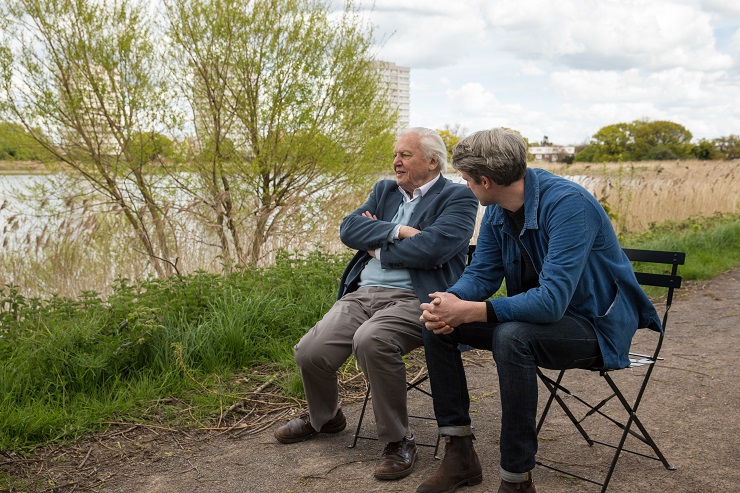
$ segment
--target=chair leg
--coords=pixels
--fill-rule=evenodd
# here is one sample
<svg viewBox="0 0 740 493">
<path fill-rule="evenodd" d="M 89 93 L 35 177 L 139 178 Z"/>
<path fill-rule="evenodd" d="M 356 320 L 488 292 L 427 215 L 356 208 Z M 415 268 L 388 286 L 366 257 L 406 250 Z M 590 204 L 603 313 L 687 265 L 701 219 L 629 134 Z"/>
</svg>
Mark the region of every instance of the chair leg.
<svg viewBox="0 0 740 493">
<path fill-rule="evenodd" d="M 377 437 L 362 435 L 360 434 L 370 397 L 370 387 L 368 383 L 361 411 L 353 438 L 352 442 L 347 448 L 355 448 L 359 439 L 378 440 Z M 432 394 L 419 386 L 428 379 L 428 375 L 426 375 L 415 382 L 407 382 L 407 391 L 416 390 L 432 398 Z M 417 446 L 434 447 L 434 459 L 440 459 L 439 452 L 439 447 L 441 440 L 441 436 L 438 432 L 435 443 L 423 443 L 417 442 Z M 410 415 L 409 418 L 415 418 L 435 421 L 434 417 Z"/>
<path fill-rule="evenodd" d="M 548 400 L 538 423 L 537 428 L 538 435 L 551 406 L 553 400 L 555 400 L 588 444 L 592 446 L 594 442 L 585 430 L 567 405 L 557 393 L 559 389 L 568 394 L 571 392 L 560 384 L 566 370 L 561 370 L 556 381 L 551 380 L 543 374 L 539 368 L 537 368 L 537 374 L 550 393 Z"/>
<path fill-rule="evenodd" d="M 439 447 L 441 439 L 441 434 L 439 433 L 438 432 L 437 436 L 433 457 L 438 460 L 442 459 L 443 458 L 439 456 Z"/>
<path fill-rule="evenodd" d="M 637 399 L 632 406 L 628 403 L 611 378 L 608 374 L 604 374 L 604 378 L 612 389 L 612 390 L 630 416 L 628 421 L 624 428 L 623 434 L 618 451 L 621 452 L 628 433 L 631 434 L 644 443 L 651 447 L 656 457 L 647 456 L 643 454 L 638 454 L 661 462 L 666 469 L 671 470 L 677 469 L 669 463 L 646 428 L 642 423 L 637 414 L 637 409 L 641 401 L 642 393 L 639 394 Z M 631 426 L 633 422 L 643 435 L 631 431 Z"/>
<path fill-rule="evenodd" d="M 369 384 L 364 398 L 363 404 L 354 435 L 352 444 L 347 447 L 350 448 L 354 448 L 356 445 L 359 438 L 366 438 L 360 436 L 360 432 L 367 406 L 370 395 L 370 389 Z"/>
</svg>

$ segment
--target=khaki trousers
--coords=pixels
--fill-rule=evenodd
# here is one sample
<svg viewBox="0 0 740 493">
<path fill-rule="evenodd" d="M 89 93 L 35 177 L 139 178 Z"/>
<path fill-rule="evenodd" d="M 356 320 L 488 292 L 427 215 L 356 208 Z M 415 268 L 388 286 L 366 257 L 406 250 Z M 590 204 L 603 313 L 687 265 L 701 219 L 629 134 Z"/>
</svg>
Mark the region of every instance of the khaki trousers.
<svg viewBox="0 0 740 493">
<path fill-rule="evenodd" d="M 308 405 L 311 424 L 317 430 L 334 417 L 339 407 L 338 384 L 337 372 L 350 355 L 354 354 L 370 385 L 378 436 L 379 440 L 385 442 L 400 441 L 409 428 L 407 407 L 406 370 L 402 356 L 423 344 L 421 334 L 422 328 L 419 318 L 421 314 L 420 303 L 414 292 L 409 290 L 378 287 L 361 287 L 336 302 L 330 310 L 310 331 L 306 333 L 295 347 L 295 360 L 301 372 Z"/>
</svg>

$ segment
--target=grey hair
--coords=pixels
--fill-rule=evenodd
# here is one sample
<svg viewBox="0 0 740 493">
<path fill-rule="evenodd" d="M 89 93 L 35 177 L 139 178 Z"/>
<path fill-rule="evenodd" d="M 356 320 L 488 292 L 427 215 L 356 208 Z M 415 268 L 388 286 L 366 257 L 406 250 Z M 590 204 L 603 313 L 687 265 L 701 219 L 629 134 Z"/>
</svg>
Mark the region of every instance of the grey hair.
<svg viewBox="0 0 740 493">
<path fill-rule="evenodd" d="M 413 133 L 419 136 L 420 140 L 420 144 L 426 159 L 431 160 L 436 158 L 438 165 L 438 172 L 445 172 L 447 164 L 447 149 L 445 144 L 438 132 L 433 129 L 422 127 L 412 127 L 401 130 L 398 134 L 399 138 L 404 135 Z"/>
<path fill-rule="evenodd" d="M 524 177 L 527 165 L 527 144 L 518 132 L 501 128 L 495 128 L 488 130 L 478 131 L 460 140 L 453 149 L 452 165 L 455 169 L 468 175 L 477 183 L 481 182 L 481 177 L 486 176 L 499 185 L 507 186 Z"/>
</svg>

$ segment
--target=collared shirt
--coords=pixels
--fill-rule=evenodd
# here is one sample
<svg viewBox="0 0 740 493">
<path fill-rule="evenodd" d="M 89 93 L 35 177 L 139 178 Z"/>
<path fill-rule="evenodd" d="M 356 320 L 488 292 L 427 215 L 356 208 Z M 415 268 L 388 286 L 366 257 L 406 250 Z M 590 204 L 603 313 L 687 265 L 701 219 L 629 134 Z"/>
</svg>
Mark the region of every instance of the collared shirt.
<svg viewBox="0 0 740 493">
<path fill-rule="evenodd" d="M 411 196 L 402 188 L 399 186 L 398 188 L 402 195 L 404 203 L 412 202 L 418 198 L 424 196 L 440 178 L 442 174 L 438 174 L 435 178 L 414 190 L 413 191 Z M 402 224 L 398 224 L 393 230 L 390 240 L 399 240 L 399 232 Z M 380 260 L 380 247 L 375 252 L 377 260 Z"/>
<path fill-rule="evenodd" d="M 414 190 L 413 191 L 411 196 L 402 188 L 400 186 L 398 187 L 402 194 L 405 202 L 411 201 L 419 197 L 423 197 L 427 192 L 440 178 L 441 174 L 437 174 L 437 176 L 430 181 L 419 187 Z"/>
</svg>

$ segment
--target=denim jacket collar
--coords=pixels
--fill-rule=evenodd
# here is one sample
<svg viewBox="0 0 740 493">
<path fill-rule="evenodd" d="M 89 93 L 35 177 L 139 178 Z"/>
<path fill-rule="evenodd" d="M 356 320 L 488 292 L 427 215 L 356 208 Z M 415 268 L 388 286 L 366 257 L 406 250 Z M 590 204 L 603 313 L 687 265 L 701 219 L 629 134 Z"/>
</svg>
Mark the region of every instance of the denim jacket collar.
<svg viewBox="0 0 740 493">
<path fill-rule="evenodd" d="M 522 232 L 526 229 L 534 230 L 538 229 L 538 213 L 540 197 L 540 183 L 537 175 L 531 168 L 527 168 L 525 176 L 524 193 L 525 223 Z M 491 218 L 491 224 L 504 225 L 504 230 L 511 234 L 511 230 L 507 221 L 505 220 L 506 214 L 503 208 L 498 206 Z"/>
</svg>

